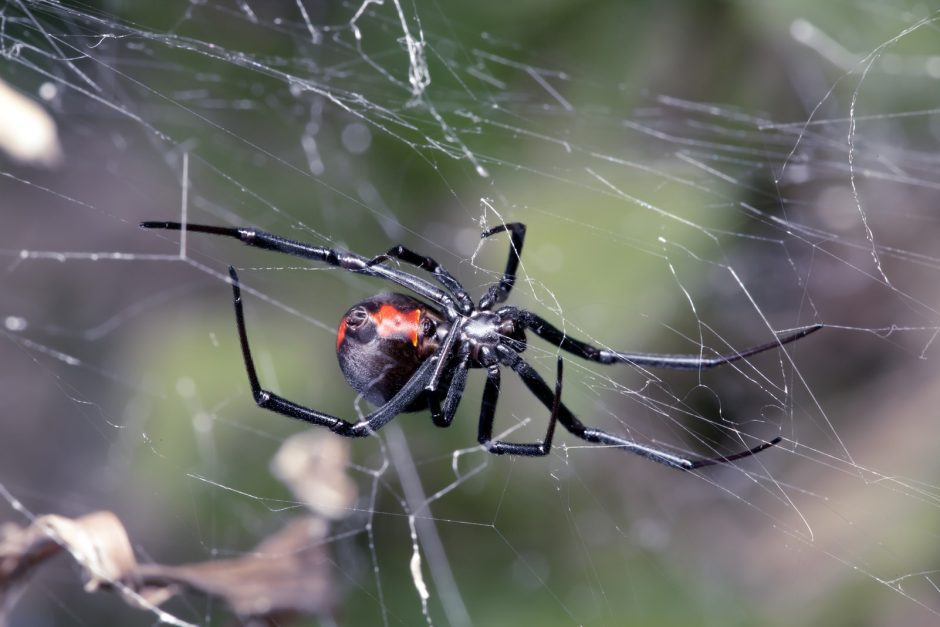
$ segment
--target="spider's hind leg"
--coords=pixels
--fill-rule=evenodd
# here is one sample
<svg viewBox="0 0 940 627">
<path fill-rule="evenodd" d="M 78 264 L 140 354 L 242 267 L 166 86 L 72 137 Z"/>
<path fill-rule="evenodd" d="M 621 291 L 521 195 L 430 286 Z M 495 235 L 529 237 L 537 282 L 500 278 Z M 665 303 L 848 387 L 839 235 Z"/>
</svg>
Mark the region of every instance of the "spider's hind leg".
<svg viewBox="0 0 940 627">
<path fill-rule="evenodd" d="M 251 387 L 253 397 L 258 406 L 273 412 L 320 426 L 324 426 L 341 436 L 350 437 L 363 437 L 369 435 L 383 426 L 404 410 L 420 395 L 431 378 L 435 360 L 431 359 L 426 360 L 397 394 L 380 407 L 359 422 L 353 423 L 338 417 L 300 405 L 265 389 L 261 385 L 256 372 L 249 344 L 244 316 L 239 279 L 234 268 L 230 266 L 229 271 L 233 292 L 233 300 L 240 343 L 245 366 Z"/>
<path fill-rule="evenodd" d="M 467 343 L 458 350 L 456 357 L 456 365 L 450 379 L 446 392 L 442 395 L 440 390 L 433 390 L 429 395 L 428 399 L 433 425 L 444 428 L 449 427 L 452 422 L 466 386 L 470 357 L 470 347 Z M 440 402 L 443 395 L 443 404 Z"/>
<path fill-rule="evenodd" d="M 433 258 L 421 255 L 401 245 L 397 245 L 391 248 L 385 253 L 372 258 L 366 263 L 367 267 L 372 267 L 394 258 L 431 273 L 437 280 L 442 285 L 452 294 L 459 304 L 463 314 L 467 315 L 472 311 L 473 307 L 472 299 L 457 279 L 445 268 Z"/>
</svg>

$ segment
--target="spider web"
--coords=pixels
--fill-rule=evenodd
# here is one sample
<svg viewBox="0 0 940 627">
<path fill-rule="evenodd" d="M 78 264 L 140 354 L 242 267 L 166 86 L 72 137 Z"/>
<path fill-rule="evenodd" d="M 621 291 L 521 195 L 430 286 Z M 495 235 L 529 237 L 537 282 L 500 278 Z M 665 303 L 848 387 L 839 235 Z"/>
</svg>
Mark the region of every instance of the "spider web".
<svg viewBox="0 0 940 627">
<path fill-rule="evenodd" d="M 738 463 L 685 474 L 560 433 L 547 459 L 493 458 L 475 444 L 482 376 L 475 370 L 452 429 L 434 429 L 424 413 L 401 415 L 374 438 L 353 442 L 349 468 L 361 496 L 327 538 L 341 624 L 709 624 L 936 623 L 940 606 L 933 523 L 940 513 L 935 448 L 937 296 L 938 111 L 931 97 L 940 74 L 939 15 L 905 2 L 729 3 L 717 8 L 561 3 L 540 9 L 507 3 L 344 3 L 220 1 L 119 4 L 15 0 L 0 7 L 0 78 L 29 99 L 0 133 L 3 227 L 0 478 L 7 522 L 112 509 L 127 526 L 138 558 L 172 563 L 245 555 L 300 506 L 266 470 L 277 447 L 302 426 L 254 407 L 238 350 L 225 266 L 234 264 L 242 277 L 253 349 L 264 386 L 303 404 L 352 419 L 371 410 L 344 385 L 334 358 L 335 326 L 347 307 L 389 285 L 208 236 L 140 231 L 141 219 L 256 226 L 294 238 L 373 256 L 398 243 L 438 259 L 476 295 L 500 276 L 508 249 L 506 238 L 478 239 L 481 230 L 512 220 L 529 226 L 519 279 L 511 298 L 578 338 L 617 350 L 715 355 L 770 341 L 779 333 L 822 322 L 826 329 L 775 352 L 700 374 L 602 366 L 565 354 L 564 401 L 584 423 L 688 456 L 728 454 L 780 435 L 781 445 Z M 69 566 L 37 576 L 12 614 L 13 622 L 104 624 L 226 624 L 228 614 L 212 599 L 197 598 L 149 612 L 81 591 Z M 506 372 L 496 430 L 515 442 L 541 439 L 548 412 Z M 551 381 L 558 350 L 532 337 L 524 357 Z M 23 135 L 45 143 L 33 154 L 13 147 Z M 58 134 L 37 131 L 42 120 L 54 119 Z"/>
</svg>

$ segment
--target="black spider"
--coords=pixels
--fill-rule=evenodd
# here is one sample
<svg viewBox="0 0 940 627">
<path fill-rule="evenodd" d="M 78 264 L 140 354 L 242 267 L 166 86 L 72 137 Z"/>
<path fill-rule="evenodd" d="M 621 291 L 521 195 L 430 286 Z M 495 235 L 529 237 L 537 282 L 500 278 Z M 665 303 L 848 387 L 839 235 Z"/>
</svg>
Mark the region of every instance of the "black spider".
<svg viewBox="0 0 940 627">
<path fill-rule="evenodd" d="M 236 228 L 169 222 L 142 222 L 141 228 L 192 231 L 236 238 L 248 245 L 321 262 L 360 274 L 380 277 L 411 291 L 437 307 L 400 293 L 379 294 L 352 307 L 340 323 L 337 339 L 338 360 L 348 383 L 379 408 L 357 423 L 304 407 L 262 388 L 255 370 L 248 342 L 237 274 L 230 266 L 237 326 L 247 373 L 255 400 L 260 407 L 327 428 L 344 437 L 368 436 L 400 414 L 429 408 L 434 425 L 449 427 L 464 392 L 469 368 L 485 368 L 487 376 L 479 421 L 478 441 L 492 453 L 538 456 L 549 454 L 557 420 L 572 434 L 586 441 L 617 447 L 674 468 L 689 470 L 749 457 L 781 441 L 779 437 L 730 456 L 689 459 L 583 425 L 560 400 L 562 385 L 562 359 L 558 358 L 555 390 L 519 355 L 526 347 L 526 329 L 566 352 L 603 364 L 624 363 L 645 367 L 697 370 L 723 365 L 792 342 L 820 329 L 822 325 L 810 326 L 763 344 L 732 354 L 713 357 L 614 352 L 572 338 L 532 312 L 510 306 L 491 309 L 506 300 L 514 284 L 526 227 L 519 223 L 504 224 L 483 232 L 482 239 L 507 230 L 511 238 L 508 262 L 500 280 L 489 288 L 476 306 L 460 283 L 437 262 L 399 245 L 371 259 L 348 252 L 305 244 L 252 228 Z M 500 365 L 511 368 L 541 403 L 551 410 L 546 436 L 540 443 L 512 443 L 492 439 L 495 410 L 500 391 Z M 415 275 L 382 265 L 392 257 L 431 273 L 444 290 Z"/>
</svg>

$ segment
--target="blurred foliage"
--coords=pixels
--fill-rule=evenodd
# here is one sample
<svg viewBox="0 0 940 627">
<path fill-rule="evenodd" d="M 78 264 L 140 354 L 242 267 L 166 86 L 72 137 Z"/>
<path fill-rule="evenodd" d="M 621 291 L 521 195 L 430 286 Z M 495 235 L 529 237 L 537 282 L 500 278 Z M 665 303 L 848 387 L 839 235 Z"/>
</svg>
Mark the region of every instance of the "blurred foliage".
<svg viewBox="0 0 940 627">
<path fill-rule="evenodd" d="M 168 3 L 64 2 L 65 6 L 161 37 L 101 38 L 113 67 L 77 60 L 77 66 L 97 77 L 133 74 L 120 102 L 158 132 L 97 104 L 61 102 L 60 123 L 73 150 L 69 173 L 48 175 L 51 180 L 84 179 L 108 217 L 102 232 L 75 247 L 57 212 L 21 217 L 30 247 L 44 229 L 60 225 L 63 250 L 82 248 L 173 254 L 178 239 L 134 231 L 139 219 L 172 219 L 178 214 L 180 154 L 189 152 L 189 219 L 249 223 L 299 239 L 376 255 L 397 242 L 440 259 L 477 294 L 504 266 L 505 241 L 487 241 L 474 259 L 481 216 L 497 221 L 479 202 L 489 197 L 504 219 L 528 223 L 524 271 L 533 282 L 515 290 L 514 303 L 579 325 L 571 333 L 602 340 L 605 345 L 659 353 L 689 350 L 679 333 L 695 339 L 703 319 L 741 346 L 766 341 L 766 329 L 741 294 L 722 293 L 715 264 L 733 259 L 768 282 L 756 288 L 764 312 L 780 327 L 813 321 L 813 313 L 799 307 L 807 288 L 793 280 L 786 252 L 769 265 L 729 244 L 587 187 L 601 187 L 585 166 L 619 190 L 719 232 L 758 233 L 762 225 L 744 212 L 720 210 L 753 201 L 776 216 L 774 182 L 764 175 L 712 181 L 712 195 L 678 182 L 696 171 L 675 158 L 675 146 L 626 129 L 623 123 L 694 117 L 656 102 L 659 95 L 717 104 L 774 121 L 803 121 L 843 72 L 792 40 L 793 21 L 807 20 L 862 55 L 906 27 L 902 5 L 881 11 L 869 3 L 581 1 L 403 3 L 425 32 L 432 82 L 426 97 L 492 173 L 480 178 L 466 159 L 452 158 L 427 141 L 443 134 L 425 108 L 363 59 L 404 82 L 408 70 L 394 8 L 374 4 L 362 22 L 361 58 L 347 33 L 341 45 L 311 45 L 294 2 L 247 2 L 263 21 L 281 15 L 288 26 L 261 27 L 239 18 L 237 3 Z M 90 479 L 77 471 L 59 493 L 77 509 L 116 498 L 149 538 L 140 551 L 182 561 L 243 549 L 279 523 L 274 499 L 288 498 L 266 467 L 280 440 L 302 427 L 253 406 L 240 357 L 224 267 L 232 262 L 244 276 L 251 339 L 265 384 L 310 407 L 350 417 L 355 399 L 335 365 L 333 327 L 350 304 L 385 285 L 332 270 L 295 269 L 306 264 L 190 234 L 189 256 L 220 274 L 208 278 L 199 267 L 166 263 L 118 267 L 94 299 L 79 287 L 96 281 L 90 275 L 55 290 L 59 312 L 98 302 L 103 312 L 168 294 L 94 348 L 93 362 L 128 377 L 139 390 L 74 381 L 126 434 L 108 431 L 60 462 L 72 469 L 106 458 Z M 761 555 L 733 556 L 737 534 L 772 526 L 767 518 L 705 482 L 612 452 L 571 449 L 537 460 L 489 459 L 487 470 L 432 507 L 461 596 L 475 624 L 722 625 L 863 624 L 894 591 L 836 581 L 804 607 L 793 607 L 753 572 L 764 567 Z M 379 479 L 378 498 L 371 502 L 369 473 L 386 458 L 377 442 L 355 444 L 362 509 L 344 529 L 362 529 L 371 511 L 382 598 L 373 586 L 371 542 L 364 532 L 334 541 L 337 578 L 348 594 L 340 624 L 373 625 L 388 611 L 389 624 L 418 624 L 420 607 L 409 571 L 410 535 L 393 469 Z M 452 430 L 435 430 L 424 413 L 398 418 L 429 494 L 452 482 L 451 452 L 474 445 L 481 385 L 473 380 Z M 588 421 L 604 421 L 604 411 L 630 416 L 636 437 L 695 449 L 695 438 L 571 364 L 565 401 Z M 362 75 L 354 84 L 363 98 L 414 123 L 412 129 L 370 127 L 371 146 L 359 155 L 344 148 L 343 132 L 362 119 L 238 57 L 242 53 L 326 89 L 347 89 L 344 72 Z M 767 399 L 710 375 L 670 375 L 695 410 L 709 417 L 776 416 Z M 920 79 L 873 79 L 861 89 L 863 111 L 913 111 L 934 106 Z M 486 66 L 502 91 L 469 76 L 475 48 L 553 73 L 552 84 L 574 110 L 545 106 L 545 92 L 532 75 L 506 63 Z M 512 436 L 538 436 L 546 412 L 514 383 L 501 400 L 502 428 L 530 416 L 535 423 Z M 75 611 L 82 602 L 56 587 L 50 596 L 70 599 L 49 620 L 126 625 L 105 606 Z M 313 25 L 343 24 L 357 9 L 349 3 L 305 3 Z M 895 142 L 934 145 L 920 118 L 897 123 Z M 301 140 L 313 123 L 325 174 L 311 175 Z M 845 117 L 856 77 L 821 107 L 826 115 Z M 903 41 L 906 55 L 933 54 L 932 30 Z M 857 371 L 832 373 L 833 382 L 865 379 L 886 366 L 860 360 Z M 663 251 L 650 247 L 660 237 L 679 241 L 688 255 L 665 264 Z M 526 355 L 544 372 L 550 371 L 555 353 L 534 346 Z M 92 179 L 95 167 L 120 172 L 117 192 Z M 93 418 L 63 427 L 63 437 L 89 438 Z M 642 374 L 625 370 L 616 380 L 632 390 L 644 387 Z M 578 149 L 623 159 L 600 167 Z M 68 25 L 78 40 L 110 30 Z M 43 443 L 37 449 L 47 457 L 63 455 L 61 443 Z M 435 591 L 430 613 L 444 624 L 444 612 Z M 513 127 L 473 126 L 473 115 Z M 753 138 L 721 137 L 727 145 L 753 145 Z M 28 484 L 6 452 L 8 474 Z M 692 311 L 679 286 L 695 288 Z M 16 67 L 14 79 L 26 85 L 32 78 Z M 819 369 L 819 394 L 832 392 Z M 547 148 L 537 132 L 560 140 Z M 59 21 L 36 6 L 37 19 Z M 516 99 L 499 107 L 498 91 Z M 689 124 L 689 137 L 709 132 Z M 171 291 L 196 279 L 185 294 Z"/>
</svg>

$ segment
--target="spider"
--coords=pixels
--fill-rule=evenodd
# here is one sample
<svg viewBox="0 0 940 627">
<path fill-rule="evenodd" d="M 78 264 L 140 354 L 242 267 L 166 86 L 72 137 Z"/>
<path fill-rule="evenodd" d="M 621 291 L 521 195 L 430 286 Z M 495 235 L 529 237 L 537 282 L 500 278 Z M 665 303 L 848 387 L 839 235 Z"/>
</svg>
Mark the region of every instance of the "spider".
<svg viewBox="0 0 940 627">
<path fill-rule="evenodd" d="M 381 293 L 352 306 L 341 319 L 336 342 L 339 365 L 348 383 L 378 409 L 356 423 L 297 404 L 263 388 L 256 373 L 246 331 L 239 279 L 234 267 L 229 266 L 237 328 L 253 399 L 264 409 L 326 428 L 344 437 L 362 437 L 372 434 L 401 413 L 429 409 L 434 425 L 447 428 L 453 420 L 471 368 L 486 369 L 486 378 L 479 419 L 478 440 L 490 453 L 542 457 L 550 452 L 557 421 L 575 436 L 585 441 L 619 448 L 676 469 L 691 470 L 752 456 L 780 442 L 780 437 L 732 455 L 715 457 L 685 457 L 584 425 L 561 401 L 563 361 L 559 356 L 554 391 L 521 355 L 527 345 L 527 330 L 560 349 L 600 364 L 624 363 L 640 367 L 697 370 L 724 365 L 793 342 L 822 328 L 821 324 L 805 327 L 769 342 L 731 354 L 715 356 L 630 353 L 599 348 L 573 338 L 534 313 L 514 306 L 493 307 L 506 301 L 515 283 L 526 227 L 520 223 L 501 224 L 481 233 L 483 239 L 507 231 L 510 239 L 509 257 L 502 277 L 488 288 L 476 305 L 457 279 L 435 260 L 398 245 L 371 259 L 349 252 L 307 244 L 249 227 L 238 228 L 174 222 L 149 221 L 139 224 L 144 229 L 183 230 L 235 238 L 247 245 L 324 263 L 360 274 L 386 279 L 425 300 L 399 293 Z M 493 439 L 494 416 L 501 385 L 501 365 L 510 368 L 550 413 L 545 437 L 538 443 L 517 443 Z M 385 264 L 393 259 L 428 272 L 438 284 Z"/>
</svg>

